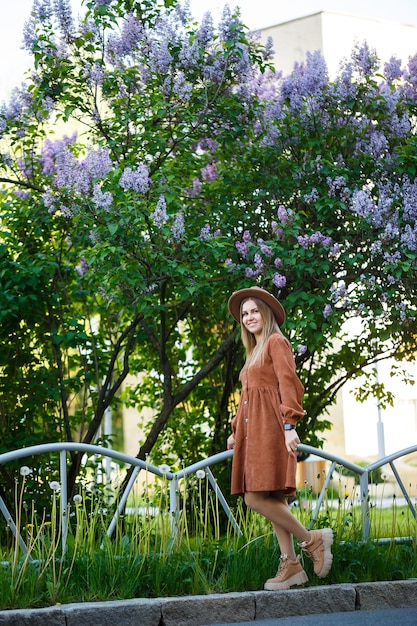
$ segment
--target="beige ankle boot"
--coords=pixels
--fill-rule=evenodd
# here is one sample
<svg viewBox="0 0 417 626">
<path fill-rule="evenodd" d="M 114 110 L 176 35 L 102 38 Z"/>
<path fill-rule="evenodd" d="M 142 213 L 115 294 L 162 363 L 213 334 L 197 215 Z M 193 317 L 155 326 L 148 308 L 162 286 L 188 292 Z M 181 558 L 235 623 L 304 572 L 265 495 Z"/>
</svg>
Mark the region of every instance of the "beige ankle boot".
<svg viewBox="0 0 417 626">
<path fill-rule="evenodd" d="M 277 573 L 275 577 L 267 580 L 264 586 L 264 590 L 277 590 L 288 589 L 292 586 L 301 585 L 308 582 L 308 578 L 300 563 L 299 556 L 294 561 L 289 559 L 287 555 L 282 555 L 280 558 L 280 564 Z"/>
<path fill-rule="evenodd" d="M 310 542 L 303 542 L 299 544 L 302 550 L 312 559 L 314 566 L 314 572 L 318 577 L 323 578 L 328 574 L 332 564 L 333 556 L 331 552 L 331 548 L 333 541 L 333 532 L 329 527 L 324 529 L 311 531 L 312 538 L 311 538 Z"/>
</svg>

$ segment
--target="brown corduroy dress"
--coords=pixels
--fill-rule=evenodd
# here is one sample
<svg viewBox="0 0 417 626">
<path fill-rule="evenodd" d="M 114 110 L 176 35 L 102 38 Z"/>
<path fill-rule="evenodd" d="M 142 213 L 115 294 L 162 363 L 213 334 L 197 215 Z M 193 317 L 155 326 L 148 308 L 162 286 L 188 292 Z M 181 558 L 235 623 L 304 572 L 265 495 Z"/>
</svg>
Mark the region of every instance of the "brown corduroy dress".
<svg viewBox="0 0 417 626">
<path fill-rule="evenodd" d="M 241 396 L 237 412 L 232 421 L 232 430 L 235 438 L 232 468 L 231 493 L 236 495 L 251 491 L 284 491 L 288 496 L 295 495 L 297 460 L 286 451 L 283 421 L 294 424 L 305 414 L 302 405 L 304 388 L 295 371 L 295 362 L 292 350 L 286 339 L 278 333 L 273 333 L 268 339 L 265 347 L 263 365 L 242 369 L 240 376 L 242 387 Z"/>
</svg>

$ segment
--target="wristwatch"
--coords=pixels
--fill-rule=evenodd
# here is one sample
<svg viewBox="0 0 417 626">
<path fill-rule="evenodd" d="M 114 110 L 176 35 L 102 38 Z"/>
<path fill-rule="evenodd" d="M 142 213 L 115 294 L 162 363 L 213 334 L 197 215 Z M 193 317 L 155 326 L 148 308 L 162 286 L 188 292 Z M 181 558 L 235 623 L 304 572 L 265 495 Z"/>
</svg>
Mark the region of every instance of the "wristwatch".
<svg viewBox="0 0 417 626">
<path fill-rule="evenodd" d="M 289 423 L 285 423 L 283 427 L 284 427 L 284 431 L 287 431 L 295 429 L 295 425 Z"/>
</svg>

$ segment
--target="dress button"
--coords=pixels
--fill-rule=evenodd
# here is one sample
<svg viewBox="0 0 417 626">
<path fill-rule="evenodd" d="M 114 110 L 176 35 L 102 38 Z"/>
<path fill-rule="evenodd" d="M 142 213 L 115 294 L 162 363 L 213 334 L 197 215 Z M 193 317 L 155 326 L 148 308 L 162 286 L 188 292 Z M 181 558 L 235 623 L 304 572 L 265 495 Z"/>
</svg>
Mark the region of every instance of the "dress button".
<svg viewBox="0 0 417 626">
<path fill-rule="evenodd" d="M 246 406 L 248 404 L 248 400 L 245 400 L 244 403 Z"/>
</svg>

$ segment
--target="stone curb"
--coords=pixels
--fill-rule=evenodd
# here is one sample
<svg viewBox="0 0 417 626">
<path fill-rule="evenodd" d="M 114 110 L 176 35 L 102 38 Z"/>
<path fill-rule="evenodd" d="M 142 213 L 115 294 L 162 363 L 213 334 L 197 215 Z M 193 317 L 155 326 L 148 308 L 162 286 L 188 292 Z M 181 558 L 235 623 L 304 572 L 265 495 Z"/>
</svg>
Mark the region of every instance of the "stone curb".
<svg viewBox="0 0 417 626">
<path fill-rule="evenodd" d="M 417 578 L 401 581 L 389 581 L 353 584 L 343 584 L 272 592 L 258 591 L 242 593 L 214 594 L 202 596 L 194 596 L 100 602 L 90 602 L 64 605 L 38 609 L 24 609 L 0 611 L 0 625 L 13 626 L 93 626 L 167 626 L 204 626 L 224 623 L 235 623 L 306 615 L 367 610 L 417 607 Z"/>
</svg>

